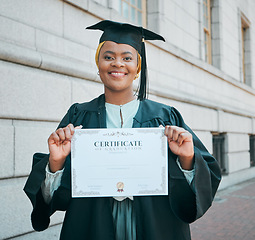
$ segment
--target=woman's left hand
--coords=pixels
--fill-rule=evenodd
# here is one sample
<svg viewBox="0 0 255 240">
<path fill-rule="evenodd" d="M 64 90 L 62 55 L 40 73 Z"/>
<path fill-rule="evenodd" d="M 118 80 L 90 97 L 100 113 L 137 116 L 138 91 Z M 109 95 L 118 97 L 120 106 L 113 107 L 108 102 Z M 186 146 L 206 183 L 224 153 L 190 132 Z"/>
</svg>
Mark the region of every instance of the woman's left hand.
<svg viewBox="0 0 255 240">
<path fill-rule="evenodd" d="M 194 148 L 192 134 L 183 128 L 175 126 L 171 126 L 167 125 L 166 127 L 165 125 L 165 134 L 168 140 L 169 147 L 172 152 L 176 155 L 178 156 L 181 165 L 183 169 L 188 170 L 194 169 L 193 168 Z"/>
</svg>

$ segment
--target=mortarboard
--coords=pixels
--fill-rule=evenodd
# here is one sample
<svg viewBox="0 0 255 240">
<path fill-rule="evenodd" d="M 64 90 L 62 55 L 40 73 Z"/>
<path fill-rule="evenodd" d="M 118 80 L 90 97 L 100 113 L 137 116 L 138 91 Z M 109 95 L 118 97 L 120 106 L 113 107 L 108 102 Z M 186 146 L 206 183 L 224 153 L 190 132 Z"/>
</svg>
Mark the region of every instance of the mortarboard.
<svg viewBox="0 0 255 240">
<path fill-rule="evenodd" d="M 141 68 L 141 73 L 139 90 L 138 95 L 138 100 L 142 100 L 146 98 L 147 72 L 146 56 L 144 40 L 160 40 L 165 41 L 163 37 L 151 31 L 139 26 L 135 26 L 130 24 L 125 23 L 121 23 L 108 20 L 103 20 L 96 24 L 88 27 L 85 29 L 100 30 L 104 31 L 100 38 L 99 43 L 106 41 L 112 41 L 117 43 L 126 44 L 130 45 L 137 50 L 140 55 L 142 59 Z"/>
</svg>

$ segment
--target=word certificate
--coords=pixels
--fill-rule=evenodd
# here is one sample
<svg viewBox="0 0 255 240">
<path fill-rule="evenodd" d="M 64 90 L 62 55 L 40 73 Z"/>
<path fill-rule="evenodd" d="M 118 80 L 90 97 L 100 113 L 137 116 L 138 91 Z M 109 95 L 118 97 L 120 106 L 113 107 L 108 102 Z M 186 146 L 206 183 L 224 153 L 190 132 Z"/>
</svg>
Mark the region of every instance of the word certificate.
<svg viewBox="0 0 255 240">
<path fill-rule="evenodd" d="M 87 129 L 75 130 L 71 143 L 71 167 L 72 189 L 72 197 L 103 197 L 157 195 L 168 195 L 168 189 L 167 143 L 167 139 L 164 133 L 164 128 L 127 128 L 121 129 L 117 128 L 115 129 Z"/>
</svg>

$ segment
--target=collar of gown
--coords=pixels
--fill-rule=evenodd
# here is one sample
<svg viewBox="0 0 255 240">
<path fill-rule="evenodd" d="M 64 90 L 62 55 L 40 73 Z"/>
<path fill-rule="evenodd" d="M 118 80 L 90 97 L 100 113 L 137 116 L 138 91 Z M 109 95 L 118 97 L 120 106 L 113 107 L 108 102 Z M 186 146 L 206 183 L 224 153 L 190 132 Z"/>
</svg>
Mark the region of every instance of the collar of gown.
<svg viewBox="0 0 255 240">
<path fill-rule="evenodd" d="M 122 128 L 132 128 L 133 123 L 133 119 L 135 116 L 138 110 L 140 102 L 140 101 L 136 99 L 134 100 L 129 102 L 123 105 L 116 105 L 108 103 L 105 103 L 106 111 L 106 122 L 107 128 L 121 128 L 121 116 L 122 114 L 123 124 Z"/>
</svg>

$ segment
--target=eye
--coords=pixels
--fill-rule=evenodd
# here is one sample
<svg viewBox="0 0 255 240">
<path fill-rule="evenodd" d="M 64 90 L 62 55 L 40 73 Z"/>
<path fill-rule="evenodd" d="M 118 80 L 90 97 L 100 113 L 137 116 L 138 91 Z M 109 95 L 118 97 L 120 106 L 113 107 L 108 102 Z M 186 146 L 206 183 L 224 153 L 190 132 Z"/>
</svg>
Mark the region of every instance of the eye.
<svg viewBox="0 0 255 240">
<path fill-rule="evenodd" d="M 105 60 L 113 60 L 114 58 L 110 56 L 106 55 L 104 57 Z"/>
<path fill-rule="evenodd" d="M 132 59 L 132 57 L 128 56 L 129 57 L 125 57 L 124 60 L 127 61 L 131 61 Z"/>
</svg>

